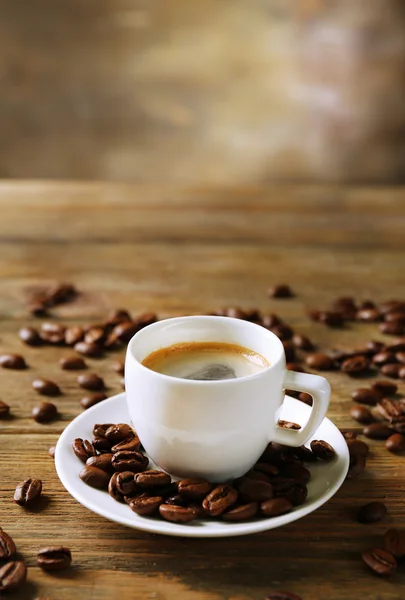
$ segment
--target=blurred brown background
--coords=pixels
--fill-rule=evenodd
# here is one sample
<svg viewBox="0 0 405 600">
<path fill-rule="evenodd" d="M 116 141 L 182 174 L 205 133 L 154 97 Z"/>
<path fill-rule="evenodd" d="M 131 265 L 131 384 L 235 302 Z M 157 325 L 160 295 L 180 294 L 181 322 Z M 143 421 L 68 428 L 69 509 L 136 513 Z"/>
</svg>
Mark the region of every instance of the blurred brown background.
<svg viewBox="0 0 405 600">
<path fill-rule="evenodd" d="M 276 179 L 297 180 L 328 180 L 399 183 L 405 180 L 405 0 L 0 0 L 0 177 L 120 179 L 219 183 L 260 182 Z"/>
</svg>

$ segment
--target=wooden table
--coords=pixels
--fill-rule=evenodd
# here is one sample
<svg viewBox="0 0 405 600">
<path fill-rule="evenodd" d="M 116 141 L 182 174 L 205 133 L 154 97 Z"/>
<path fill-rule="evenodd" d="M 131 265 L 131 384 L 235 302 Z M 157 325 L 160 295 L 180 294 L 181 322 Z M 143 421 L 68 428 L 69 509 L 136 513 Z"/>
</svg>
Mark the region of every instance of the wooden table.
<svg viewBox="0 0 405 600">
<path fill-rule="evenodd" d="M 382 442 L 371 442 L 372 454 L 366 471 L 356 480 L 346 482 L 334 498 L 313 514 L 286 527 L 248 537 L 211 540 L 173 538 L 147 534 L 111 523 L 83 508 L 62 489 L 48 451 L 68 422 L 80 413 L 79 400 L 83 395 L 75 383 L 75 374 L 60 370 L 57 359 L 68 352 L 63 348 L 26 348 L 16 336 L 21 324 L 39 324 L 28 316 L 25 305 L 26 293 L 36 285 L 72 280 L 82 293 L 75 302 L 55 308 L 53 316 L 65 323 L 86 323 L 103 319 L 110 308 L 123 306 L 133 312 L 156 311 L 162 316 L 202 312 L 225 306 L 256 307 L 281 314 L 297 331 L 308 334 L 323 348 L 352 347 L 371 339 L 384 339 L 373 325 L 354 325 L 338 331 L 308 321 L 306 307 L 324 307 L 337 296 L 344 295 L 380 300 L 404 296 L 405 193 L 403 188 L 354 188 L 295 186 L 237 189 L 176 189 L 164 186 L 146 187 L 125 184 L 12 182 L 0 185 L 0 352 L 22 352 L 30 365 L 29 371 L 0 371 L 0 397 L 11 405 L 13 418 L 1 421 L 0 490 L 0 525 L 13 536 L 29 569 L 27 586 L 12 597 L 24 599 L 42 595 L 52 599 L 221 600 L 263 600 L 271 590 L 290 590 L 306 600 L 345 600 L 353 597 L 374 600 L 399 600 L 405 598 L 404 569 L 389 580 L 378 579 L 361 564 L 361 551 L 380 544 L 381 536 L 389 526 L 405 526 L 404 458 L 389 455 Z M 40 400 L 30 386 L 34 376 L 46 376 L 60 383 L 64 394 L 57 402 L 62 418 L 51 425 L 40 425 L 31 420 L 31 409 Z M 331 373 L 333 395 L 329 415 L 339 427 L 356 427 L 348 415 L 350 392 L 360 384 L 345 375 Z M 46 574 L 34 565 L 38 549 L 47 544 L 64 544 L 73 550 L 73 567 L 58 575 Z M 11 502 L 15 485 L 28 476 L 43 479 L 45 499 L 39 511 L 28 512 Z M 389 510 L 386 519 L 375 525 L 361 525 L 355 521 L 356 508 L 373 499 L 385 500 Z M 105 377 L 111 394 L 121 391 L 118 376 L 111 370 L 112 356 L 100 361 L 88 360 L 92 368 Z M 296 292 L 295 300 L 268 300 L 266 293 L 269 284 L 288 281 Z"/>
</svg>

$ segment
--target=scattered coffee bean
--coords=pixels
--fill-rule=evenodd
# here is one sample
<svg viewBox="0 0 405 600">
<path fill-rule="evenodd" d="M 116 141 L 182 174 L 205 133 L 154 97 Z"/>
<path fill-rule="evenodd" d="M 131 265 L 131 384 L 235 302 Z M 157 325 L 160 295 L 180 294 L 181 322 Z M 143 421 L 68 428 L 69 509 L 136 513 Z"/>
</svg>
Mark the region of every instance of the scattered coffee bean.
<svg viewBox="0 0 405 600">
<path fill-rule="evenodd" d="M 386 376 L 394 379 L 398 379 L 399 378 L 399 374 L 402 366 L 400 363 L 390 363 L 392 364 L 387 364 L 381 367 L 381 373 Z"/>
<path fill-rule="evenodd" d="M 192 521 L 196 519 L 196 514 L 193 509 L 188 507 L 176 506 L 178 505 L 161 504 L 159 507 L 159 512 L 162 518 L 168 521 L 175 523 L 187 523 Z"/>
<path fill-rule="evenodd" d="M 63 345 L 65 342 L 65 332 L 66 328 L 62 325 L 57 323 L 44 323 L 41 327 L 39 334 L 41 340 L 45 343 L 53 345 Z"/>
<path fill-rule="evenodd" d="M 291 341 L 283 341 L 282 344 L 283 344 L 286 360 L 288 362 L 293 362 L 295 359 L 295 348 Z"/>
<path fill-rule="evenodd" d="M 59 386 L 51 380 L 43 379 L 37 379 L 32 382 L 32 386 L 35 391 L 42 395 L 54 397 L 60 395 L 61 392 Z"/>
<path fill-rule="evenodd" d="M 53 446 L 49 448 L 48 453 L 50 457 L 54 459 L 55 455 L 56 448 L 57 447 Z"/>
<path fill-rule="evenodd" d="M 386 348 L 391 352 L 396 353 L 401 351 L 405 351 L 405 337 L 401 337 L 403 338 L 397 338 L 394 342 L 389 344 Z"/>
<path fill-rule="evenodd" d="M 282 323 L 282 321 L 279 316 L 273 313 L 266 315 L 264 315 L 261 322 L 262 326 L 268 329 L 272 329 L 273 327 Z"/>
<path fill-rule="evenodd" d="M 29 327 L 24 327 L 19 330 L 19 336 L 21 340 L 26 344 L 30 346 L 37 346 L 41 345 L 42 341 L 40 336 L 38 332 L 35 328 Z"/>
<path fill-rule="evenodd" d="M 314 345 L 310 339 L 307 336 L 299 334 L 295 334 L 292 339 L 292 342 L 296 348 L 305 351 L 310 351 L 314 350 Z"/>
<path fill-rule="evenodd" d="M 6 354 L 0 356 L 0 366 L 6 369 L 15 370 L 22 370 L 28 368 L 24 358 L 20 355 L 16 354 Z"/>
<path fill-rule="evenodd" d="M 131 321 L 123 322 L 116 325 L 111 333 L 107 339 L 106 344 L 107 347 L 110 347 L 118 343 L 127 344 L 133 336 L 139 329 L 138 324 Z"/>
<path fill-rule="evenodd" d="M 259 506 L 257 502 L 251 502 L 246 504 L 237 506 L 222 514 L 222 519 L 226 521 L 233 522 L 239 522 L 248 520 L 254 518 L 258 512 Z"/>
<path fill-rule="evenodd" d="M 171 483 L 171 477 L 166 473 L 162 471 L 158 470 L 149 470 L 136 474 L 135 478 L 136 484 L 143 488 L 149 489 L 154 488 L 160 486 L 164 486 Z"/>
<path fill-rule="evenodd" d="M 144 471 L 147 467 L 149 463 L 149 459 L 144 455 L 140 452 L 136 451 L 119 451 L 114 454 L 112 460 L 112 465 L 115 471 L 131 471 L 137 473 Z"/>
<path fill-rule="evenodd" d="M 231 318 L 241 319 L 245 319 L 246 315 L 245 311 L 238 307 L 230 307 L 225 310 L 225 315 L 223 316 L 227 316 Z"/>
<path fill-rule="evenodd" d="M 389 427 L 382 423 L 374 423 L 366 426 L 363 430 L 363 434 L 367 437 L 371 439 L 381 439 L 383 440 L 389 438 L 392 433 L 392 431 Z"/>
<path fill-rule="evenodd" d="M 143 493 L 130 500 L 129 505 L 130 509 L 137 514 L 143 516 L 149 516 L 157 512 L 159 508 L 163 502 L 163 498 L 159 496 L 150 496 L 145 493 Z"/>
<path fill-rule="evenodd" d="M 10 407 L 4 402 L 0 400 L 0 419 L 7 417 L 10 413 Z"/>
<path fill-rule="evenodd" d="M 372 340 L 368 342 L 367 341 L 366 348 L 371 354 L 375 354 L 381 351 L 385 348 L 385 346 L 382 342 L 374 340 Z"/>
<path fill-rule="evenodd" d="M 374 389 L 368 388 L 359 388 L 354 390 L 351 395 L 353 400 L 362 404 L 366 404 L 367 405 L 372 406 L 376 405 L 381 398 L 382 397 L 380 392 Z"/>
<path fill-rule="evenodd" d="M 294 296 L 294 294 L 289 286 L 285 284 L 278 284 L 274 286 L 273 286 L 268 289 L 268 296 L 272 298 L 277 298 L 281 299 L 290 298 Z"/>
<path fill-rule="evenodd" d="M 47 308 L 46 303 L 40 301 L 38 301 L 33 300 L 29 302 L 27 307 L 31 315 L 35 317 L 41 317 L 48 316 L 48 312 Z"/>
<path fill-rule="evenodd" d="M 102 469 L 92 466 L 87 465 L 80 471 L 79 476 L 83 482 L 92 487 L 100 489 L 107 489 L 110 478 L 110 475 Z"/>
<path fill-rule="evenodd" d="M 355 431 L 340 429 L 342 430 L 340 430 L 343 436 L 346 440 L 353 440 L 357 438 L 358 436 L 357 432 Z"/>
<path fill-rule="evenodd" d="M 388 576 L 392 575 L 395 571 L 397 567 L 397 563 L 393 555 L 386 551 L 387 550 L 377 548 L 363 552 L 362 557 L 365 564 L 377 574 L 381 576 Z"/>
<path fill-rule="evenodd" d="M 386 380 L 378 380 L 372 384 L 372 388 L 380 393 L 382 397 L 393 395 L 397 392 L 398 387 L 396 383 Z"/>
<path fill-rule="evenodd" d="M 103 348 L 99 345 L 94 343 L 90 344 L 83 341 L 75 343 L 74 347 L 75 351 L 82 355 L 87 357 L 98 358 L 103 355 Z"/>
<path fill-rule="evenodd" d="M 112 448 L 112 452 L 115 453 L 121 451 L 130 451 L 139 450 L 141 446 L 140 438 L 136 435 L 132 434 L 129 437 L 116 444 Z"/>
<path fill-rule="evenodd" d="M 383 417 L 385 419 L 389 421 L 394 421 L 400 418 L 405 412 L 402 408 L 400 403 L 392 400 L 388 398 L 382 398 L 377 404 L 377 410 Z"/>
<path fill-rule="evenodd" d="M 96 451 L 92 443 L 87 440 L 83 440 L 82 438 L 77 438 L 72 442 L 72 447 L 75 454 L 83 463 L 86 463 L 87 459 L 91 457 L 96 457 Z"/>
<path fill-rule="evenodd" d="M 365 457 L 359 454 L 350 455 L 350 460 L 348 472 L 347 479 L 353 479 L 363 472 L 366 466 L 366 461 Z"/>
<path fill-rule="evenodd" d="M 107 326 L 108 325 L 115 325 L 121 322 L 133 321 L 129 312 L 123 309 L 115 309 L 110 312 L 106 321 Z"/>
<path fill-rule="evenodd" d="M 378 501 L 374 501 L 362 506 L 358 512 L 357 517 L 358 522 L 365 524 L 374 523 L 379 521 L 383 519 L 387 513 L 387 509 L 384 503 Z"/>
<path fill-rule="evenodd" d="M 107 453 L 103 454 L 97 455 L 92 455 L 87 459 L 85 464 L 88 466 L 93 466 L 101 469 L 109 473 L 113 473 L 113 468 L 111 462 L 113 454 L 111 453 Z"/>
<path fill-rule="evenodd" d="M 281 418 L 277 423 L 278 426 L 282 428 L 289 429 L 297 430 L 301 429 L 301 425 L 290 421 L 281 420 Z"/>
<path fill-rule="evenodd" d="M 26 581 L 27 573 L 27 569 L 23 562 L 19 561 L 13 561 L 7 563 L 0 568 L 0 592 L 6 592 L 4 591 L 15 589 L 21 586 Z"/>
<path fill-rule="evenodd" d="M 279 324 L 270 329 L 280 340 L 284 341 L 289 340 L 292 338 L 293 334 L 293 330 L 287 325 L 283 323 Z"/>
<path fill-rule="evenodd" d="M 103 392 L 95 392 L 95 393 L 87 395 L 80 400 L 80 404 L 83 409 L 87 409 L 104 400 L 107 398 L 106 394 Z"/>
<path fill-rule="evenodd" d="M 233 505 L 236 501 L 238 497 L 238 492 L 233 488 L 228 485 L 224 484 L 216 487 L 203 499 L 203 509 L 211 516 L 216 516 L 220 515 Z"/>
<path fill-rule="evenodd" d="M 15 544 L 13 540 L 4 530 L 0 528 L 0 560 L 4 559 L 8 559 L 15 554 L 16 550 Z"/>
<path fill-rule="evenodd" d="M 86 373 L 79 375 L 77 379 L 78 385 L 84 389 L 95 391 L 98 391 L 104 389 L 104 380 L 95 373 Z"/>
<path fill-rule="evenodd" d="M 107 430 L 114 426 L 114 424 L 109 423 L 106 423 L 102 424 L 95 424 L 93 428 L 93 435 L 99 437 L 105 438 L 105 433 L 106 435 Z M 131 428 L 128 429 L 132 432 Z"/>
<path fill-rule="evenodd" d="M 388 351 L 388 350 L 384 350 L 380 352 L 379 352 L 373 356 L 373 360 L 372 358 L 373 363 L 379 367 L 381 367 L 387 364 L 396 363 L 396 358 L 394 353 Z"/>
<path fill-rule="evenodd" d="M 270 499 L 261 503 L 260 507 L 262 514 L 268 517 L 273 517 L 288 513 L 292 510 L 293 506 L 291 502 L 285 498 L 281 497 Z"/>
<path fill-rule="evenodd" d="M 323 353 L 315 353 L 309 355 L 306 359 L 306 364 L 311 368 L 320 371 L 326 371 L 334 369 L 334 362 L 332 358 L 327 355 Z"/>
<path fill-rule="evenodd" d="M 405 332 L 405 326 L 403 322 L 398 321 L 394 321 L 390 322 L 384 321 L 379 325 L 379 329 L 381 333 L 388 335 L 403 335 Z"/>
<path fill-rule="evenodd" d="M 132 319 L 137 325 L 139 330 L 151 324 L 155 323 L 158 319 L 156 314 L 152 312 L 145 312 L 147 313 L 143 313 Z M 245 318 L 247 318 L 251 312 L 252 311 L 246 311 L 245 314 Z"/>
<path fill-rule="evenodd" d="M 405 364 L 405 351 L 400 351 L 395 354 L 395 357 L 398 362 L 402 364 Z"/>
<path fill-rule="evenodd" d="M 37 566 L 47 571 L 58 571 L 67 569 L 71 564 L 71 553 L 69 549 L 65 547 L 50 546 L 43 548 L 38 552 L 37 559 Z"/>
<path fill-rule="evenodd" d="M 367 425 L 374 422 L 374 418 L 371 412 L 367 407 L 363 406 L 353 406 L 350 410 L 351 417 L 359 423 L 365 425 Z"/>
<path fill-rule="evenodd" d="M 318 320 L 326 325 L 330 327 L 341 327 L 344 321 L 340 312 L 330 311 L 321 311 Z"/>
<path fill-rule="evenodd" d="M 334 448 L 329 444 L 325 441 L 321 440 L 313 440 L 310 444 L 311 449 L 314 455 L 320 460 L 329 461 L 335 458 L 336 454 Z"/>
<path fill-rule="evenodd" d="M 133 436 L 134 434 L 133 430 L 129 425 L 120 423 L 122 424 L 118 424 L 110 425 L 111 426 L 104 431 L 104 436 L 110 443 L 115 444 L 120 442 Z M 103 426 L 94 426 L 97 427 L 105 427 Z"/>
<path fill-rule="evenodd" d="M 125 366 L 123 361 L 117 360 L 112 365 L 112 369 L 118 374 L 123 376 L 124 374 L 124 372 Z"/>
<path fill-rule="evenodd" d="M 46 296 L 49 306 L 55 306 L 59 304 L 65 303 L 73 299 L 78 293 L 74 285 L 67 283 L 58 283 L 50 287 L 46 291 Z"/>
<path fill-rule="evenodd" d="M 399 300 L 393 299 L 395 300 L 388 300 L 381 303 L 380 303 L 379 307 L 380 311 L 384 314 L 391 312 L 391 311 L 402 310 L 404 309 L 404 302 Z"/>
<path fill-rule="evenodd" d="M 368 456 L 369 452 L 369 448 L 368 444 L 361 440 L 355 439 L 351 440 L 347 440 L 347 445 L 351 456 L 361 456 L 365 458 Z"/>
<path fill-rule="evenodd" d="M 300 363 L 294 362 L 290 362 L 286 364 L 286 369 L 290 371 L 292 371 L 304 373 L 306 372 L 305 370 Z"/>
<path fill-rule="evenodd" d="M 76 356 L 72 356 L 64 357 L 60 359 L 59 363 L 61 368 L 64 370 L 80 370 L 88 368 L 85 362 L 81 357 Z"/>
<path fill-rule="evenodd" d="M 97 326 L 99 327 L 92 327 L 86 331 L 84 338 L 84 342 L 88 344 L 97 344 L 102 345 L 105 338 L 105 331 L 103 327 Z"/>
<path fill-rule="evenodd" d="M 32 415 L 35 421 L 39 423 L 48 423 L 56 418 L 58 413 L 57 408 L 54 404 L 46 402 L 42 402 L 39 406 L 34 407 L 32 411 Z"/>
<path fill-rule="evenodd" d="M 264 599 L 267 600 L 302 600 L 298 595 L 287 592 L 281 591 L 274 591 L 276 592 L 272 592 Z"/>
<path fill-rule="evenodd" d="M 341 371 L 346 373 L 349 375 L 356 376 L 364 373 L 368 371 L 370 366 L 367 358 L 362 355 L 354 356 L 343 361 L 341 365 Z"/>
<path fill-rule="evenodd" d="M 399 379 L 404 380 L 405 380 L 405 366 L 404 364 L 398 372 L 398 375 Z"/>
<path fill-rule="evenodd" d="M 75 346 L 77 343 L 82 341 L 84 336 L 84 331 L 82 327 L 78 326 L 72 326 L 74 327 L 70 327 L 66 328 L 65 333 L 65 341 L 66 345 L 71 346 Z"/>
<path fill-rule="evenodd" d="M 298 396 L 298 399 L 302 402 L 303 402 L 309 406 L 312 406 L 313 402 L 313 397 L 309 394 L 305 392 L 300 392 Z"/>
<path fill-rule="evenodd" d="M 320 311 L 316 309 L 308 309 L 307 314 L 308 316 L 312 321 L 319 322 L 320 320 L 321 311 Z"/>
<path fill-rule="evenodd" d="M 405 529 L 401 529 L 391 528 L 386 531 L 384 535 L 384 546 L 386 550 L 399 559 L 403 558 L 405 555 Z"/>
<path fill-rule="evenodd" d="M 366 322 L 370 322 L 372 323 L 381 321 L 381 315 L 380 313 L 377 309 L 373 308 L 365 308 L 358 310 L 356 316 L 358 320 Z"/>
<path fill-rule="evenodd" d="M 316 462 L 317 460 L 315 456 L 312 451 L 308 448 L 304 446 L 299 446 L 301 447 L 294 447 L 293 450 L 294 455 L 300 460 L 304 462 Z M 257 465 L 255 465 L 255 468 L 257 468 Z M 276 473 L 271 473 L 274 474 L 278 474 Z"/>
<path fill-rule="evenodd" d="M 404 452 L 405 450 L 405 436 L 399 433 L 394 433 L 396 434 L 391 435 L 386 441 L 385 445 L 387 449 L 388 450 L 393 453 L 397 453 Z"/>
<path fill-rule="evenodd" d="M 42 490 L 42 482 L 41 480 L 29 478 L 23 482 L 17 485 L 14 495 L 14 502 L 21 506 L 29 506 L 37 502 L 41 496 Z"/>
</svg>

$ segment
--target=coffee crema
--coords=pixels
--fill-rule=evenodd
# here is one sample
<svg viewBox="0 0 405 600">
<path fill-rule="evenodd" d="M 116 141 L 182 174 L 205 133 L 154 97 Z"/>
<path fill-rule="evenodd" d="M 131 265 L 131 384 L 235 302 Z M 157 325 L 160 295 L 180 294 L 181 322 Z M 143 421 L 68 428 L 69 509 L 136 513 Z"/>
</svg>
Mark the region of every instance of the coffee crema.
<svg viewBox="0 0 405 600">
<path fill-rule="evenodd" d="M 269 366 L 269 362 L 260 354 L 249 349 L 235 344 L 219 342 L 185 342 L 174 344 L 168 347 L 159 349 L 151 353 L 142 361 L 142 365 L 156 372 L 184 379 L 206 381 L 234 379 L 256 374 Z"/>
</svg>

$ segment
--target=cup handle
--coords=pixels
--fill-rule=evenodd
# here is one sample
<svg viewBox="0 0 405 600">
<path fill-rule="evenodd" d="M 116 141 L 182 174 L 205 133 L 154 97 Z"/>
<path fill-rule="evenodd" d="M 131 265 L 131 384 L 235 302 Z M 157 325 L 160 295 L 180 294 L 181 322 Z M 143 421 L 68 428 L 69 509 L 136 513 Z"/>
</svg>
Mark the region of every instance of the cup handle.
<svg viewBox="0 0 405 600">
<path fill-rule="evenodd" d="M 323 377 L 317 375 L 286 371 L 284 378 L 283 385 L 284 389 L 290 389 L 296 391 L 301 391 L 309 393 L 313 398 L 313 403 L 310 416 L 305 426 L 299 430 L 286 429 L 281 427 L 276 424 L 275 430 L 271 441 L 285 445 L 296 447 L 305 444 L 308 440 L 316 431 L 325 417 L 329 405 L 331 390 L 329 382 Z"/>
</svg>

